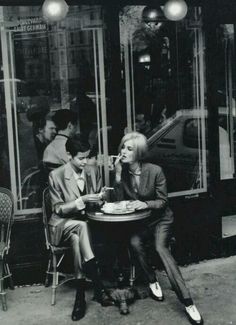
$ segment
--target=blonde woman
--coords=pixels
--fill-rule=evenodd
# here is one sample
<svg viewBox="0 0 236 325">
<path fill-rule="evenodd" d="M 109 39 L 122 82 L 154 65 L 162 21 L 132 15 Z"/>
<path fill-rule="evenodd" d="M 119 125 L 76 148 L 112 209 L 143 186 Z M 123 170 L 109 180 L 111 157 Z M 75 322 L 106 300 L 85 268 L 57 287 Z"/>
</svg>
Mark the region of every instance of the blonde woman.
<svg viewBox="0 0 236 325">
<path fill-rule="evenodd" d="M 134 253 L 142 268 L 149 283 L 150 295 L 154 300 L 161 301 L 164 299 L 161 287 L 152 268 L 148 265 L 144 245 L 145 241 L 154 237 L 155 248 L 163 263 L 169 280 L 179 299 L 185 305 L 185 311 L 191 323 L 196 324 L 202 324 L 203 320 L 199 312 L 195 306 L 178 267 L 168 248 L 169 239 L 171 235 L 173 223 L 173 214 L 171 210 L 168 206 L 166 180 L 161 167 L 143 161 L 147 153 L 148 147 L 146 138 L 143 134 L 136 132 L 129 132 L 122 139 L 119 148 L 119 155 L 115 162 L 115 192 L 117 200 L 131 200 L 129 208 L 138 210 L 147 209 L 153 210 L 151 216 L 146 223 L 141 226 L 132 233 L 130 239 L 130 243 Z"/>
</svg>

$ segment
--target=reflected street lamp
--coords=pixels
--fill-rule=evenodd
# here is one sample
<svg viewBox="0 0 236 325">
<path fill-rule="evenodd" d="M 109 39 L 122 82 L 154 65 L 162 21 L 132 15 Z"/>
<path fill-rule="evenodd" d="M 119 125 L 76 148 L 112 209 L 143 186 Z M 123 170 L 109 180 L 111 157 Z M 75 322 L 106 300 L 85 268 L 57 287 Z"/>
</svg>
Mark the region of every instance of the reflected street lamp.
<svg viewBox="0 0 236 325">
<path fill-rule="evenodd" d="M 65 0 L 45 0 L 42 7 L 42 11 L 44 19 L 48 21 L 55 22 L 59 21 L 65 18 L 68 12 L 69 7 L 66 2 Z"/>
<path fill-rule="evenodd" d="M 188 9 L 186 2 L 183 0 L 170 0 L 168 1 L 167 1 L 163 8 L 164 14 L 168 20 L 177 21 L 182 19 L 186 16 Z"/>
</svg>

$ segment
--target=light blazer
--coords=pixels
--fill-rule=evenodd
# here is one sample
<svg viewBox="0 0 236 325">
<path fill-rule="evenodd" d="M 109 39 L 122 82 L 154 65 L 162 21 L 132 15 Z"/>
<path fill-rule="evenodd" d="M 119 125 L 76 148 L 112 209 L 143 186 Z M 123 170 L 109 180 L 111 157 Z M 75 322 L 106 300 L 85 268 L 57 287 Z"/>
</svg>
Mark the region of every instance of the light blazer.
<svg viewBox="0 0 236 325">
<path fill-rule="evenodd" d="M 64 226 L 67 220 L 82 216 L 81 211 L 78 210 L 75 200 L 81 196 L 73 173 L 74 173 L 70 162 L 52 171 L 49 175 L 49 190 L 51 198 L 52 208 L 53 213 L 49 221 L 52 236 L 51 240 L 55 245 L 59 244 Z M 101 188 L 101 179 L 99 171 L 97 167 L 93 166 L 86 166 L 85 171 L 85 184 L 86 194 L 98 193 Z"/>
<path fill-rule="evenodd" d="M 166 180 L 165 176 L 160 166 L 149 163 L 142 163 L 141 168 L 140 182 L 137 194 L 134 190 L 131 180 L 131 176 L 126 165 L 123 167 L 121 177 L 121 183 L 115 183 L 115 194 L 117 200 L 138 200 L 146 202 L 149 208 L 153 210 L 152 213 L 153 217 L 158 217 L 157 220 L 161 217 L 166 217 L 173 218 L 173 214 L 168 206 L 168 202 Z"/>
</svg>

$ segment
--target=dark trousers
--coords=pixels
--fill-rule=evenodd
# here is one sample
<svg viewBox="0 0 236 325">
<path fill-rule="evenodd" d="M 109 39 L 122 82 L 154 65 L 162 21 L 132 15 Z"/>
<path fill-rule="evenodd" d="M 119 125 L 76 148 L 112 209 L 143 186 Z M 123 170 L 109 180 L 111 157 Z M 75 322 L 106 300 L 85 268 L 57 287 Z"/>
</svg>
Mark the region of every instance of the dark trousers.
<svg viewBox="0 0 236 325">
<path fill-rule="evenodd" d="M 155 225 L 151 227 L 147 226 L 143 230 L 139 230 L 138 232 L 133 234 L 130 239 L 130 243 L 133 250 L 134 254 L 138 260 L 149 282 L 151 283 L 156 281 L 156 276 L 154 272 L 147 262 L 147 258 L 145 249 L 144 245 L 146 241 L 150 240 L 150 237 L 154 238 L 155 248 L 161 259 L 163 263 L 168 277 L 173 289 L 176 293 L 181 302 L 184 303 L 186 299 L 191 299 L 190 293 L 185 284 L 184 280 L 178 267 L 176 262 L 170 252 L 169 247 L 169 240 L 171 236 L 173 223 L 173 217 L 166 216 L 161 218 Z"/>
</svg>

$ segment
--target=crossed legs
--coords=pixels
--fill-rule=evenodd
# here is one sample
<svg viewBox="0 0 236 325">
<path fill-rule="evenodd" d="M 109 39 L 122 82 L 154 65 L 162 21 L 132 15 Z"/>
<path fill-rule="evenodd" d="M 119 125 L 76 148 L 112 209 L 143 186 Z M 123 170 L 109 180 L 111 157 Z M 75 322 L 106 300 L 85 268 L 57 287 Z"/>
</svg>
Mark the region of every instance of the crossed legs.
<svg viewBox="0 0 236 325">
<path fill-rule="evenodd" d="M 83 260 L 85 263 L 87 262 L 94 258 L 94 254 L 91 247 L 89 230 L 88 227 L 87 223 L 83 221 L 79 221 L 71 220 L 72 221 L 69 226 L 68 224 L 66 230 L 66 232 L 70 231 L 69 240 L 73 251 L 74 263 L 75 276 L 77 279 L 85 277 L 83 275 L 82 266 Z"/>
</svg>

